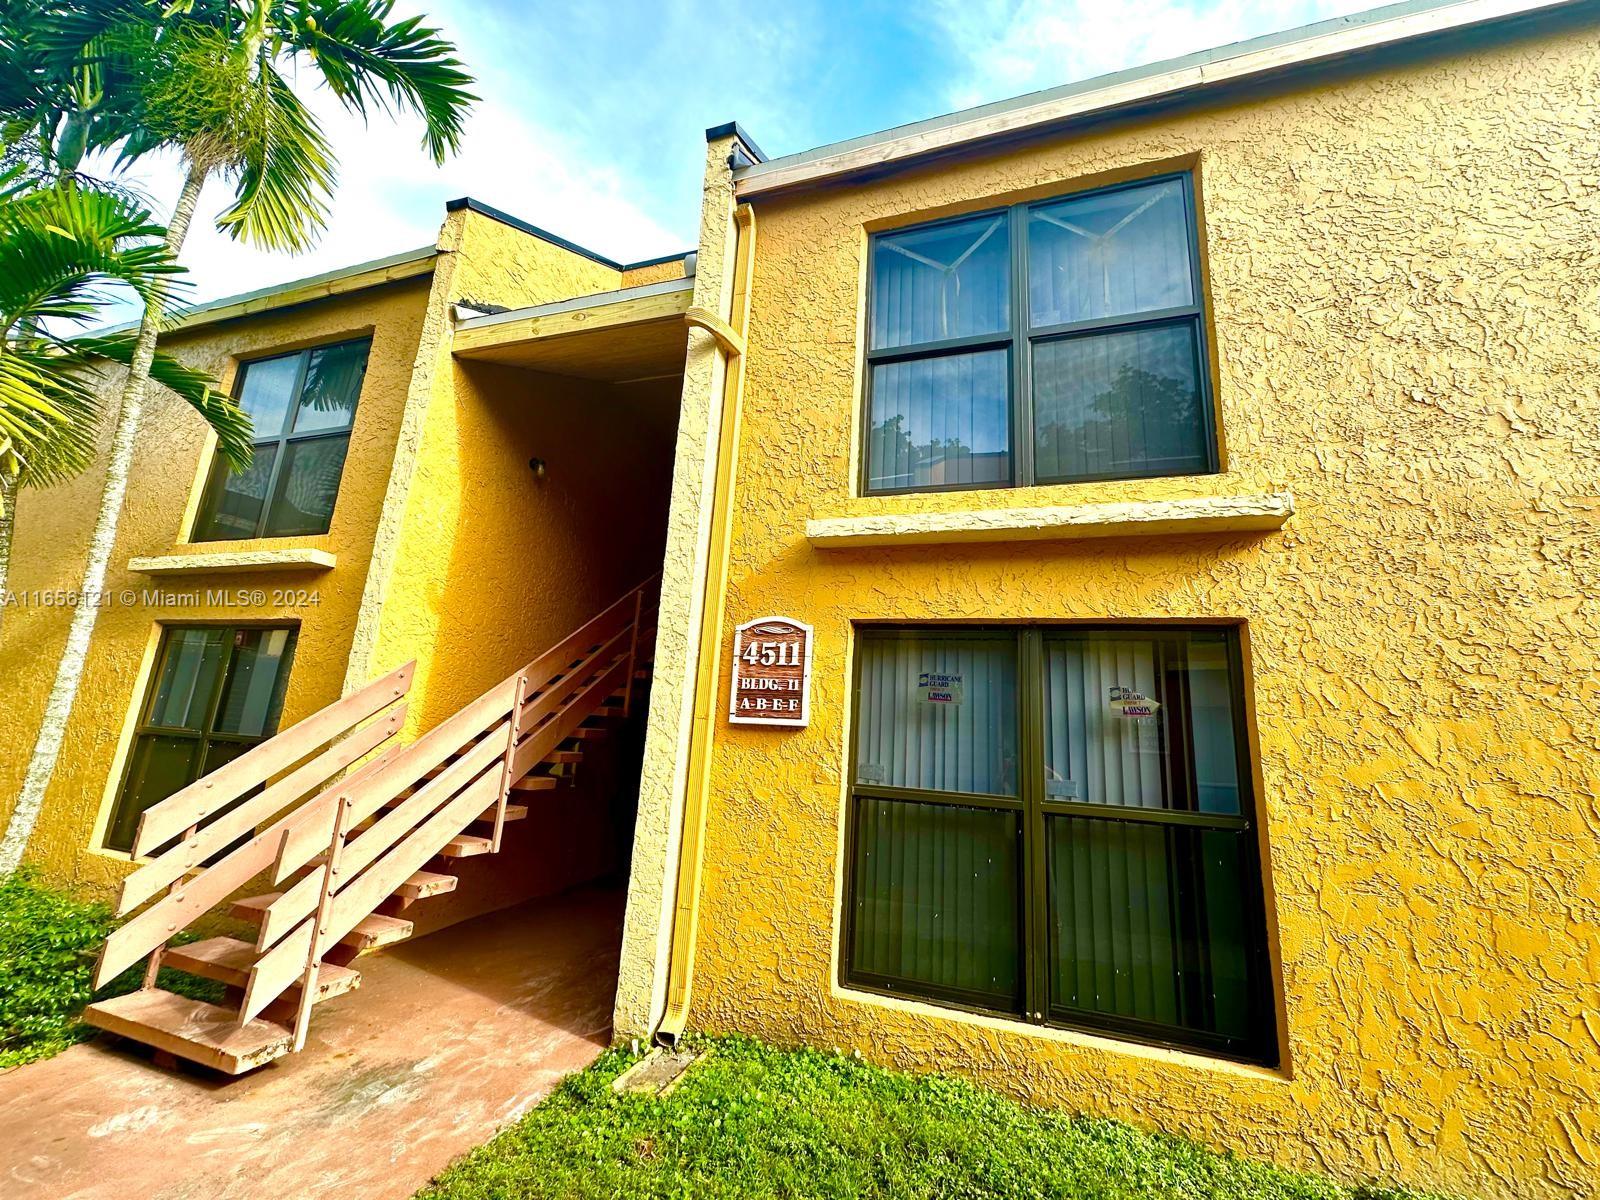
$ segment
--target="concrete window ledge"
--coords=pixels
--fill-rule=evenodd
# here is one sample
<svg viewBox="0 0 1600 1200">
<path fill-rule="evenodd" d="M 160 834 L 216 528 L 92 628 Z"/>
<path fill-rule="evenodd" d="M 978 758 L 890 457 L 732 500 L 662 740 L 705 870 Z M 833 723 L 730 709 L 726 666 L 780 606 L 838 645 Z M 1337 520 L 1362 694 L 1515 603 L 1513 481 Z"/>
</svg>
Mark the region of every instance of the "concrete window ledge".
<svg viewBox="0 0 1600 1200">
<path fill-rule="evenodd" d="M 1271 531 L 1282 527 L 1294 511 L 1290 492 L 1264 494 L 1209 497 L 1172 500 L 902 514 L 883 514 L 812 519 L 806 523 L 807 540 L 820 549 L 978 542 L 999 542 L 1202 533 Z"/>
<path fill-rule="evenodd" d="M 128 562 L 128 569 L 133 572 L 159 577 L 210 574 L 230 574 L 275 571 L 295 571 L 318 572 L 334 568 L 337 558 L 329 551 L 313 548 L 301 547 L 209 552 L 142 557 L 135 557 Z"/>
</svg>

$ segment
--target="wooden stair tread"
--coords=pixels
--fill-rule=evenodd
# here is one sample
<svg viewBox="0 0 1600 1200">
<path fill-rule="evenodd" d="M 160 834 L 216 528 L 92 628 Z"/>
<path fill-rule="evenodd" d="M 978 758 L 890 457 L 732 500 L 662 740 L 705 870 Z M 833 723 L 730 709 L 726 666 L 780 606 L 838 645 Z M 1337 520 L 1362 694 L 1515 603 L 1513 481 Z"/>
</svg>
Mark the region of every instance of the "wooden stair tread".
<svg viewBox="0 0 1600 1200">
<path fill-rule="evenodd" d="M 372 949 L 403 940 L 410 936 L 414 927 L 412 921 L 374 914 L 363 919 L 351 932 L 340 939 L 338 944 L 359 950 Z M 232 916 L 260 924 L 264 910 L 282 893 L 269 893 L 235 902 L 231 907 Z"/>
<path fill-rule="evenodd" d="M 254 944 L 224 936 L 169 948 L 163 957 L 162 964 L 195 975 L 236 987 L 244 987 L 248 982 L 251 968 L 259 957 Z M 323 962 L 319 968 L 317 992 L 314 1000 L 318 1002 L 343 994 L 360 985 L 360 974 L 350 968 Z M 298 994 L 298 986 L 290 990 Z"/>
<path fill-rule="evenodd" d="M 263 919 L 261 914 L 273 902 L 281 896 L 282 892 L 273 892 L 236 900 L 230 905 L 229 914 L 238 919 L 258 923 Z"/>
<path fill-rule="evenodd" d="M 529 811 L 526 805 L 508 803 L 505 807 L 504 821 L 508 822 L 519 821 L 527 818 Z M 496 806 L 491 806 L 475 819 L 479 822 L 493 822 L 496 818 Z"/>
<path fill-rule="evenodd" d="M 240 1025 L 235 1010 L 151 988 L 91 1004 L 83 1013 L 83 1021 L 95 1027 L 236 1076 L 290 1052 L 294 1036 L 291 1028 L 258 1018 Z"/>
<path fill-rule="evenodd" d="M 395 895 L 408 900 L 417 900 L 454 891 L 458 882 L 457 876 L 419 870 L 396 890 Z"/>
<path fill-rule="evenodd" d="M 575 764 L 581 762 L 584 756 L 582 751 L 570 750 L 559 750 L 546 755 L 542 761 L 543 763 L 564 764 Z"/>
<path fill-rule="evenodd" d="M 555 776 L 530 774 L 511 784 L 512 791 L 530 792 L 555 789 L 559 784 L 560 780 Z"/>
<path fill-rule="evenodd" d="M 360 950 L 374 949 L 407 939 L 415 928 L 411 921 L 374 913 L 360 921 L 352 932 L 340 940 L 340 944 Z"/>
<path fill-rule="evenodd" d="M 441 856 L 448 858 L 462 858 L 491 853 L 494 846 L 490 838 L 471 835 L 460 835 L 450 840 L 440 852 Z"/>
</svg>

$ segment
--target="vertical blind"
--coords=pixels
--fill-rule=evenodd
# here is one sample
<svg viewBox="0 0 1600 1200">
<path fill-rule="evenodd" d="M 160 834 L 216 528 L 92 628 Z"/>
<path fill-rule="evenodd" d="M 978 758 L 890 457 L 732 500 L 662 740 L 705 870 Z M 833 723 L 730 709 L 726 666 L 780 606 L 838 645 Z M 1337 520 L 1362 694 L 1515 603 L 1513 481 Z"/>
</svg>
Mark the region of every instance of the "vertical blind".
<svg viewBox="0 0 1600 1200">
<path fill-rule="evenodd" d="M 1016 795 L 1016 646 L 1009 638 L 918 637 L 876 637 L 862 641 L 861 703 L 857 727 L 856 775 L 859 782 L 932 791 Z M 920 684 L 924 675 L 945 677 L 959 695 L 953 701 L 924 698 Z"/>
<path fill-rule="evenodd" d="M 946 992 L 968 993 L 1010 1006 L 1016 998 L 1019 978 L 1018 817 L 1016 813 L 864 796 L 858 801 L 856 845 L 855 938 L 851 963 L 858 974 L 886 980 L 918 983 Z"/>
<path fill-rule="evenodd" d="M 1229 630 L 1062 630 L 1016 631 L 863 630 L 859 643 L 846 980 L 1014 1014 L 1040 1008 L 1052 1020 L 1264 1059 L 1273 1053 L 1261 955 L 1264 917 L 1250 805 L 1241 787 L 1237 662 Z M 1046 944 L 1035 997 L 1024 996 L 1023 950 L 1033 920 Z M 1022 676 L 1040 680 L 1032 695 L 1018 690 Z M 1028 744 L 1038 747 L 1033 763 L 1018 756 Z"/>
<path fill-rule="evenodd" d="M 993 350 L 883 363 L 872 368 L 871 487 L 896 489 L 999 482 L 1010 478 L 1008 352 Z"/>
<path fill-rule="evenodd" d="M 1213 468 L 1214 447 L 1208 403 L 1194 215 L 1188 176 L 1174 176 L 880 234 L 872 239 L 868 318 L 866 489 L 888 491 L 1195 473 Z"/>
<path fill-rule="evenodd" d="M 860 797 L 856 814 L 853 970 L 884 982 L 909 981 L 938 991 L 1010 1006 L 1016 1001 L 1019 977 L 1019 812 L 867 795 Z M 1014 639 L 985 637 L 888 637 L 863 640 L 854 773 L 860 785 L 950 794 L 1017 795 L 1016 649 Z"/>
</svg>

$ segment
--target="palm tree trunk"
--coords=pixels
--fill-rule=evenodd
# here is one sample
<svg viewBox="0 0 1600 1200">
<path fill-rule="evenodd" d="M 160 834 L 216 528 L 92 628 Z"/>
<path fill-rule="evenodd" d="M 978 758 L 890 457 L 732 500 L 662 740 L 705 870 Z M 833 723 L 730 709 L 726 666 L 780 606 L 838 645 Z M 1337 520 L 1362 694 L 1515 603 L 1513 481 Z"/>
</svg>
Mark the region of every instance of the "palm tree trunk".
<svg viewBox="0 0 1600 1200">
<path fill-rule="evenodd" d="M 9 562 L 14 526 L 15 506 L 19 489 L 16 477 L 0 468 L 0 625 L 4 621 L 8 597 Z"/>
<path fill-rule="evenodd" d="M 67 725 L 83 677 L 92 634 L 101 606 L 108 567 L 129 482 L 133 453 L 158 337 L 165 313 L 156 305 L 146 305 L 116 420 L 106 481 L 76 605 L 22 788 L 0 844 L 0 878 L 10 874 L 20 864 L 58 761 Z M 209 169 L 191 163 L 166 231 L 165 246 L 175 259 L 185 239 Z"/>
</svg>

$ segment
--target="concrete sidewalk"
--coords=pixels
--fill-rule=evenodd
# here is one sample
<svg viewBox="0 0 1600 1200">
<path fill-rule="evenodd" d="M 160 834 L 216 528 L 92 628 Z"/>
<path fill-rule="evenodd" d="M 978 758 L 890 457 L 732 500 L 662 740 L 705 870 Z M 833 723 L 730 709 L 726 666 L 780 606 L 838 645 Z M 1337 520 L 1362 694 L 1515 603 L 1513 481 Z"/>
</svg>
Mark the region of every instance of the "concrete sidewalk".
<svg viewBox="0 0 1600 1200">
<path fill-rule="evenodd" d="M 0 1194 L 2 1200 L 221 1200 L 339 1195 L 366 1200 L 409 1197 L 456 1156 L 484 1141 L 550 1092 L 563 1076 L 590 1063 L 608 1043 L 623 903 L 622 892 L 584 890 L 507 909 L 359 960 L 362 986 L 317 1008 L 306 1049 L 239 1079 L 159 1069 L 136 1053 L 95 1042 L 0 1076 Z"/>
</svg>

